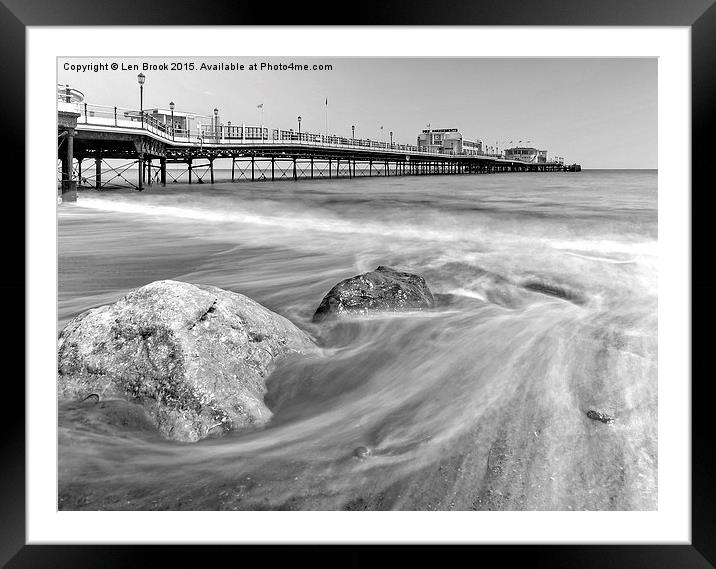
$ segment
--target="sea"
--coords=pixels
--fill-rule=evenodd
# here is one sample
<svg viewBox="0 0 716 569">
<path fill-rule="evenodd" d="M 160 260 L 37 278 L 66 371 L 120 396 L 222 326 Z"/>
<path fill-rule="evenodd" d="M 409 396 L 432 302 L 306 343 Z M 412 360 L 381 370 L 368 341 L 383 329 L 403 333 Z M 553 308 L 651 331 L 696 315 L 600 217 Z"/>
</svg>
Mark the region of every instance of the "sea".
<svg viewBox="0 0 716 569">
<path fill-rule="evenodd" d="M 657 170 L 584 170 L 580 172 L 417 176 L 232 183 L 226 170 L 217 174 L 217 183 L 152 185 L 142 193 L 129 188 L 80 191 L 77 202 L 58 204 L 58 330 L 84 310 L 113 302 L 136 287 L 166 279 L 216 286 L 246 295 L 285 317 L 317 341 L 322 356 L 280 367 L 268 378 L 265 399 L 274 416 L 264 428 L 194 443 L 171 442 L 120 421 L 99 425 L 87 420 L 76 402 L 59 401 L 59 510 L 653 510 L 657 509 Z M 311 318 L 324 295 L 340 281 L 381 265 L 422 275 L 440 303 L 432 310 L 317 324 Z"/>
</svg>

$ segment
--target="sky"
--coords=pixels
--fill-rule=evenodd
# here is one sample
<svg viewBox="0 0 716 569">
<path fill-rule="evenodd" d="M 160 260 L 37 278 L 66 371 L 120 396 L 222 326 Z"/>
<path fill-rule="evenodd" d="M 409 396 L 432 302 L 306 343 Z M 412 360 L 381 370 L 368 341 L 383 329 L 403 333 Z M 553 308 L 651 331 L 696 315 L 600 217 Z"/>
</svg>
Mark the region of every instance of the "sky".
<svg viewBox="0 0 716 569">
<path fill-rule="evenodd" d="M 263 124 L 272 128 L 297 128 L 297 116 L 302 116 L 301 131 L 324 133 L 328 111 L 328 133 L 349 137 L 354 124 L 356 138 L 382 139 L 388 140 L 392 130 L 394 142 L 416 144 L 417 136 L 429 123 L 432 128 L 457 128 L 467 140 L 481 139 L 485 144 L 505 148 L 520 141 L 548 151 L 550 157 L 562 155 L 567 163 L 580 163 L 583 168 L 657 168 L 657 60 L 653 58 L 393 58 L 315 58 L 285 57 L 155 58 L 58 58 L 58 82 L 83 91 L 88 103 L 139 109 L 138 71 L 145 73 L 144 108 L 166 107 L 173 100 L 177 110 L 209 115 L 218 107 L 222 123 L 257 125 L 262 121 L 258 105 L 263 104 Z M 300 71 L 260 69 L 261 63 L 279 64 L 330 65 L 333 69 Z M 142 70 L 144 64 L 194 63 L 194 70 Z M 242 71 L 201 70 L 201 63 L 245 65 Z M 107 70 L 65 70 L 66 65 L 106 64 Z M 118 63 L 118 70 L 111 70 L 111 63 Z"/>
</svg>

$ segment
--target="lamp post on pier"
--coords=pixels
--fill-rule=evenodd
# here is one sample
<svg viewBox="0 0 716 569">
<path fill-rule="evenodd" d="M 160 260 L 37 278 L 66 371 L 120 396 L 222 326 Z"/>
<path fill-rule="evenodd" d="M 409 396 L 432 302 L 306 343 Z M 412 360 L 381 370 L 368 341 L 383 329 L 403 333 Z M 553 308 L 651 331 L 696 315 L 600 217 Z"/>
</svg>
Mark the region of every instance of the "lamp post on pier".
<svg viewBox="0 0 716 569">
<path fill-rule="evenodd" d="M 219 112 L 218 108 L 214 108 L 214 135 L 217 142 L 219 141 L 219 120 L 218 118 Z"/>
<path fill-rule="evenodd" d="M 143 104 L 143 85 L 145 82 L 146 77 L 143 73 L 139 73 L 137 77 L 140 88 L 140 111 L 142 128 L 144 128 Z"/>
<path fill-rule="evenodd" d="M 172 139 L 174 142 L 175 136 L 175 127 L 174 114 L 175 104 L 172 100 L 169 105 L 171 113 L 171 117 L 172 135 Z"/>
<path fill-rule="evenodd" d="M 355 143 L 355 125 L 352 125 L 352 139 L 354 145 Z"/>
<path fill-rule="evenodd" d="M 301 127 L 301 123 L 302 117 L 299 115 L 297 118 L 298 125 L 298 129 L 299 139 L 300 141 Z"/>
<path fill-rule="evenodd" d="M 390 144 L 392 148 L 393 145 L 393 131 L 390 131 Z"/>
</svg>

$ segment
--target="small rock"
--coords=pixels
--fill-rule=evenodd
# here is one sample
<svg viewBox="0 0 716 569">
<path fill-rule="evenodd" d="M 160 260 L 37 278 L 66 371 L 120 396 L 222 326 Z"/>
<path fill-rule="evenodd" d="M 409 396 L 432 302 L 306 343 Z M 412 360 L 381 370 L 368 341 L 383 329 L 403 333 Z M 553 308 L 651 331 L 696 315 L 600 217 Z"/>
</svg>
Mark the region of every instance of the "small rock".
<svg viewBox="0 0 716 569">
<path fill-rule="evenodd" d="M 371 455 L 372 453 L 371 449 L 365 446 L 358 446 L 354 451 L 353 455 L 358 458 L 360 459 L 364 459 Z"/>
<path fill-rule="evenodd" d="M 346 316 L 358 316 L 382 312 L 392 312 L 427 309 L 435 307 L 435 300 L 423 277 L 411 273 L 401 272 L 386 266 L 378 266 L 376 270 L 346 279 L 334 286 L 325 296 L 313 316 L 313 322 L 321 322 L 327 319 L 334 319 Z"/>
<path fill-rule="evenodd" d="M 610 424 L 614 422 L 614 419 L 610 416 L 604 413 L 599 412 L 594 410 L 588 410 L 586 413 L 587 417 L 593 420 L 597 420 L 602 422 L 606 424 Z"/>
</svg>

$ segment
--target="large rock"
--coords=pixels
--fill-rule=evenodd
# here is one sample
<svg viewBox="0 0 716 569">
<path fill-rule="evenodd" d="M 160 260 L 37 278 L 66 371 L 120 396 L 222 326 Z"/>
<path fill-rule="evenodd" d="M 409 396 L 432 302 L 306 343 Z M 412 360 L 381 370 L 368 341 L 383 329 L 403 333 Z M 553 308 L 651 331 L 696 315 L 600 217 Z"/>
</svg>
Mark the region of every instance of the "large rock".
<svg viewBox="0 0 716 569">
<path fill-rule="evenodd" d="M 314 345 L 308 336 L 287 320 L 245 296 L 213 287 L 166 280 L 155 282 L 135 290 L 113 304 L 86 311 L 70 321 L 60 334 L 58 345 L 58 395 L 63 398 L 82 399 L 95 392 L 102 400 L 119 398 L 142 405 L 161 433 L 168 438 L 181 441 L 194 441 L 235 428 L 261 425 L 270 419 L 271 413 L 264 403 L 265 380 L 279 360 L 293 353 L 313 352 Z"/>
<path fill-rule="evenodd" d="M 348 316 L 363 315 L 374 312 L 418 310 L 434 307 L 435 301 L 425 281 L 421 276 L 396 270 L 385 266 L 379 266 L 376 270 L 343 280 L 331 289 L 323 299 L 313 317 L 313 322 L 319 322 L 327 319 Z"/>
</svg>

